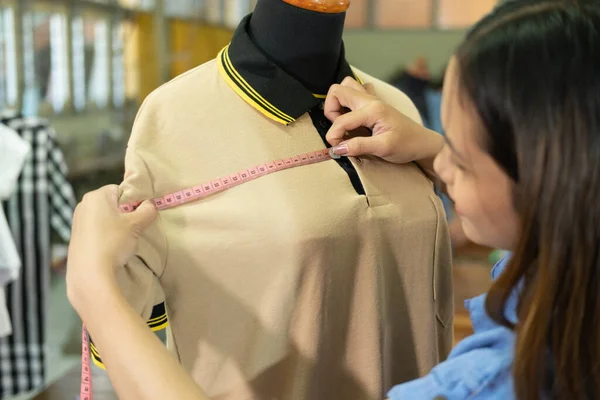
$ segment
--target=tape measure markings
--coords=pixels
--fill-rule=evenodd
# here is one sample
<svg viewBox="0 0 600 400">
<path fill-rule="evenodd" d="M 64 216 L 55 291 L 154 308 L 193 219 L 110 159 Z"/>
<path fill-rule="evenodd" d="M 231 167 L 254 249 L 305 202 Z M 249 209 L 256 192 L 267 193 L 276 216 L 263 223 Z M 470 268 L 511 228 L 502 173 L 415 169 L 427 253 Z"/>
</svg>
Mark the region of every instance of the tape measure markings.
<svg viewBox="0 0 600 400">
<path fill-rule="evenodd" d="M 85 326 L 82 326 L 82 356 L 81 369 L 82 367 L 81 376 L 81 384 L 80 395 L 79 400 L 93 400 L 92 383 L 92 375 L 91 370 L 90 355 L 89 338 Z"/>
<path fill-rule="evenodd" d="M 153 199 L 152 201 L 158 210 L 163 210 L 204 198 L 269 174 L 279 171 L 305 165 L 313 164 L 334 158 L 329 149 L 304 154 L 259 165 L 228 176 L 209 181 L 200 185 L 185 189 Z M 133 212 L 141 203 L 141 201 L 124 204 L 120 206 L 121 211 L 126 212 Z"/>
<path fill-rule="evenodd" d="M 324 149 L 259 165 L 228 176 L 209 181 L 205 183 L 156 198 L 151 200 L 158 210 L 164 210 L 204 198 L 269 174 L 283 170 L 340 158 L 339 156 L 334 155 L 331 149 Z M 91 367 L 89 338 L 86 328 L 82 325 L 82 366 L 80 400 L 93 400 L 93 391 Z M 120 206 L 120 210 L 125 213 L 134 211 L 143 202 L 139 201 L 124 204 Z"/>
</svg>

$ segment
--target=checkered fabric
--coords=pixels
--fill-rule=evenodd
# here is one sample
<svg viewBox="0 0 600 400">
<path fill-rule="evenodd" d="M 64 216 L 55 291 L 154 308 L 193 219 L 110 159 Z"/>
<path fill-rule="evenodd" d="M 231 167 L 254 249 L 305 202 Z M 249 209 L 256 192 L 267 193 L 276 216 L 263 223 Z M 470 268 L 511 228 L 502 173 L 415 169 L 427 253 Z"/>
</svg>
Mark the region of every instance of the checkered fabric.
<svg viewBox="0 0 600 400">
<path fill-rule="evenodd" d="M 65 241 L 69 240 L 73 212 L 76 204 L 73 189 L 66 179 L 67 169 L 63 155 L 56 142 L 56 134 L 45 119 L 22 117 L 14 113 L 4 112 L 0 114 L 1 123 L 16 131 L 31 144 L 32 150 L 19 179 L 18 186 L 12 197 L 2 204 L 23 264 L 20 278 L 6 287 L 7 305 L 13 327 L 13 334 L 0 340 L 0 399 L 20 394 L 39 388 L 44 384 L 46 355 L 46 309 L 49 297 L 51 254 L 51 231 L 53 230 Z"/>
</svg>

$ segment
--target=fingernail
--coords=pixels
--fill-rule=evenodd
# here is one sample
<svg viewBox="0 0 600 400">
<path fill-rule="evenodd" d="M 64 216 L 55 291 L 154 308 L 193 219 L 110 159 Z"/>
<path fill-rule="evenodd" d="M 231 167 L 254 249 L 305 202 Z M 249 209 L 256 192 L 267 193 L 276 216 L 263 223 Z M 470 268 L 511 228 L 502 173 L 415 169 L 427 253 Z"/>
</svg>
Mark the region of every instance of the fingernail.
<svg viewBox="0 0 600 400">
<path fill-rule="evenodd" d="M 348 145 L 344 143 L 341 143 L 334 147 L 333 146 L 333 150 L 334 154 L 342 156 L 348 154 L 349 151 L 348 146 Z"/>
</svg>

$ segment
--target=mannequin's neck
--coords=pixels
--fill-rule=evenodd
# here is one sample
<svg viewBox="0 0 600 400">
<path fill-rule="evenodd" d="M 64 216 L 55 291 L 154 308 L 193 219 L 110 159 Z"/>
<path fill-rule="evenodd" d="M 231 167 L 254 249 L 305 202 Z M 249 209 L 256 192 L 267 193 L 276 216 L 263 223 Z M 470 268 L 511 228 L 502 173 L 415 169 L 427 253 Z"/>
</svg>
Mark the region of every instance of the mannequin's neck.
<svg viewBox="0 0 600 400">
<path fill-rule="evenodd" d="M 259 48 L 276 63 L 310 90 L 316 93 L 326 93 L 328 89 L 336 81 L 336 74 L 340 60 L 345 13 L 320 13 L 299 8 L 279 0 L 259 0 L 251 19 L 249 33 Z"/>
</svg>

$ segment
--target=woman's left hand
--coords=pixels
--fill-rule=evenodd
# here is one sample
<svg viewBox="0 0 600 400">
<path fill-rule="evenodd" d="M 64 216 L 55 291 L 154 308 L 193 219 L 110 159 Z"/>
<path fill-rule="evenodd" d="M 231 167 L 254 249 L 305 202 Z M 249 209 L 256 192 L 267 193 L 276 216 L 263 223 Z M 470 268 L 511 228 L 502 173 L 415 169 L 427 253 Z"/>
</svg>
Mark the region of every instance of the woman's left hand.
<svg viewBox="0 0 600 400">
<path fill-rule="evenodd" d="M 386 104 L 374 94 L 373 87 L 368 85 L 364 86 L 348 76 L 341 84 L 333 85 L 329 90 L 324 107 L 324 114 L 334 123 L 325 137 L 333 147 L 333 153 L 342 156 L 354 156 L 372 155 L 393 163 L 403 164 L 415 161 L 425 170 L 431 174 L 433 161 L 443 146 L 444 141 L 441 135 L 424 127 L 390 105 Z M 373 136 L 360 136 L 346 140 L 347 133 L 361 127 L 368 128 Z"/>
<path fill-rule="evenodd" d="M 115 185 L 108 185 L 85 195 L 81 203 L 77 207 L 74 214 L 71 241 L 69 246 L 67 266 L 67 282 L 69 298 L 75 304 L 87 296 L 94 296 L 94 287 L 105 287 L 114 283 L 117 268 L 125 265 L 136 252 L 139 238 L 145 229 L 150 226 L 157 216 L 157 212 L 153 204 L 149 201 L 144 202 L 132 213 L 122 213 L 118 208 L 119 187 Z"/>
</svg>

